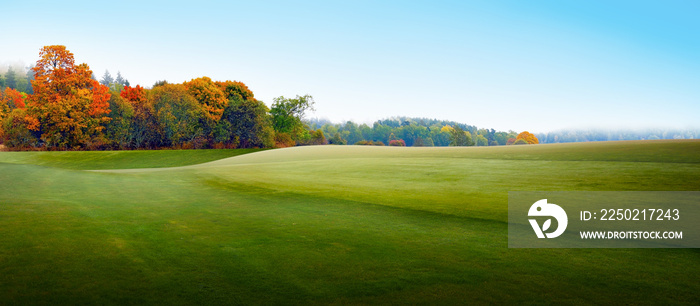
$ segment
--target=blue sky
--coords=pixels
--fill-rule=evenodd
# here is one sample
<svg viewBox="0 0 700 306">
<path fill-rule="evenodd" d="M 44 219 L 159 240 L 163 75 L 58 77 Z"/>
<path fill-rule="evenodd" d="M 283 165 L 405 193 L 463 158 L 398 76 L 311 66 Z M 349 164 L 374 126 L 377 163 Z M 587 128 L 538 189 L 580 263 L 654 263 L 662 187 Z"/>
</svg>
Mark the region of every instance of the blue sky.
<svg viewBox="0 0 700 306">
<path fill-rule="evenodd" d="M 77 61 L 89 64 L 99 79 L 107 68 L 114 76 L 118 70 L 132 83 L 150 87 L 157 80 L 181 82 L 205 75 L 217 80 L 238 80 L 247 84 L 259 99 L 270 105 L 274 96 L 314 95 L 317 111 L 310 116 L 339 121 L 367 122 L 392 116 L 412 116 L 454 120 L 490 129 L 542 132 L 566 128 L 589 128 L 700 127 L 700 1 L 289 1 L 187 1 L 122 1 L 118 2 L 82 1 L 47 2 L 37 1 L 2 1 L 0 64 L 17 62 L 34 63 L 43 45 L 62 44 L 74 53 Z"/>
</svg>

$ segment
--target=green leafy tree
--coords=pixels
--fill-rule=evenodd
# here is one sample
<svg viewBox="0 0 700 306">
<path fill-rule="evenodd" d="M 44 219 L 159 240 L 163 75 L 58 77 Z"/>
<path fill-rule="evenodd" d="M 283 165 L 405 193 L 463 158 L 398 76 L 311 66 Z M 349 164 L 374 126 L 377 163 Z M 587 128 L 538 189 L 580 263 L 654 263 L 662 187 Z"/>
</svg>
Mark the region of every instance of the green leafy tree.
<svg viewBox="0 0 700 306">
<path fill-rule="evenodd" d="M 35 78 L 33 70 L 34 65 L 30 65 L 29 69 L 26 74 L 26 80 L 28 85 L 26 86 L 25 91 L 28 94 L 32 94 L 34 93 L 33 88 L 31 84 L 32 82 Z"/>
<path fill-rule="evenodd" d="M 344 126 L 344 131 L 348 133 L 347 134 L 346 139 L 347 139 L 347 143 L 355 143 L 364 139 L 362 133 L 359 128 L 355 123 L 351 121 L 347 121 Z"/>
<path fill-rule="evenodd" d="M 340 134 L 341 133 L 336 132 L 331 139 L 328 140 L 329 144 L 336 145 L 347 145 L 347 140 L 343 139 Z"/>
<path fill-rule="evenodd" d="M 203 121 L 206 114 L 196 99 L 188 93 L 184 85 L 167 84 L 155 88 L 151 90 L 151 97 L 158 124 L 162 127 L 164 135 L 165 145 L 173 147 L 188 147 L 193 145 L 196 140 L 203 137 L 205 133 Z"/>
<path fill-rule="evenodd" d="M 476 136 L 476 145 L 479 146 L 488 146 L 488 139 L 482 135 L 480 134 Z"/>
<path fill-rule="evenodd" d="M 134 106 L 125 99 L 119 95 L 111 95 L 109 102 L 110 106 L 110 111 L 109 116 L 111 119 L 105 126 L 104 133 L 110 146 L 115 149 L 126 149 L 133 147 L 132 128 L 132 124 L 134 121 Z"/>
<path fill-rule="evenodd" d="M 418 137 L 414 140 L 413 145 L 413 146 L 417 147 L 421 147 L 426 146 L 424 139 L 422 137 Z"/>
<path fill-rule="evenodd" d="M 10 66 L 5 74 L 5 79 L 6 87 L 8 87 L 12 89 L 17 89 L 17 81 L 16 79 L 17 75 L 13 68 Z"/>
<path fill-rule="evenodd" d="M 310 110 L 313 111 L 315 103 L 312 96 L 308 95 L 300 96 L 297 95 L 296 98 L 286 98 L 282 96 L 275 98 L 270 113 L 272 116 L 272 122 L 274 130 L 281 133 L 289 133 L 294 139 L 298 139 L 305 130 L 303 120 L 306 112 Z"/>
<path fill-rule="evenodd" d="M 125 86 L 119 83 L 114 82 L 116 83 L 110 83 L 109 88 L 110 92 L 115 93 L 113 94 L 119 95 L 124 88 Z"/>
<path fill-rule="evenodd" d="M 456 126 L 451 129 L 451 141 L 450 146 L 472 146 L 475 144 L 474 143 L 469 132 L 465 131 L 461 128 L 458 126 Z"/>
<path fill-rule="evenodd" d="M 376 141 L 380 141 L 387 144 L 392 133 L 392 129 L 390 126 L 384 125 L 376 121 L 373 125 L 373 135 L 372 140 Z"/>
<path fill-rule="evenodd" d="M 26 78 L 23 77 L 18 74 L 16 77 L 15 84 L 16 82 L 16 88 L 15 88 L 17 91 L 26 93 L 29 86 L 29 83 L 28 83 Z"/>
<path fill-rule="evenodd" d="M 273 147 L 275 143 L 274 132 L 271 125 L 271 119 L 268 113 L 269 110 L 265 104 L 254 99 L 232 99 L 224 110 L 222 117 L 220 121 L 223 121 L 220 126 L 227 126 L 230 132 L 227 139 L 218 138 L 229 143 L 239 143 L 241 148 L 250 148 L 257 147 L 262 148 Z"/>
</svg>

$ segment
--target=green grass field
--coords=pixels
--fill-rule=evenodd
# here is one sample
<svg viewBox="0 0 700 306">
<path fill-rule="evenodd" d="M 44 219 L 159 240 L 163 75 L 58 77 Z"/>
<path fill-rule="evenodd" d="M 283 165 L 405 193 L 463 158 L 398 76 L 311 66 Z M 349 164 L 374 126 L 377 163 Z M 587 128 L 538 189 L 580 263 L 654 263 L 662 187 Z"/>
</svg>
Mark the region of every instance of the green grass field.
<svg viewBox="0 0 700 306">
<path fill-rule="evenodd" d="M 577 304 L 700 304 L 700 252 L 696 249 L 507 249 L 507 192 L 519 190 L 700 190 L 700 140 L 560 144 L 498 147 L 407 148 L 343 146 L 298 147 L 257 152 L 230 150 L 87 152 L 0 152 L 0 304 L 370 304 L 572 303 Z"/>
</svg>

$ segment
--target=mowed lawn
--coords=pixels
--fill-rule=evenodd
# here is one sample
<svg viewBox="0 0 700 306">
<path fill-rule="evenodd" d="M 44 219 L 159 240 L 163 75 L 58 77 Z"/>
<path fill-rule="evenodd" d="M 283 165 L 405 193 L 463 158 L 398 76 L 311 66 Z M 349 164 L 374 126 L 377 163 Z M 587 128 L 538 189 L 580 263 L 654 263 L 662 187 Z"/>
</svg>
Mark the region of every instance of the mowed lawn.
<svg viewBox="0 0 700 306">
<path fill-rule="evenodd" d="M 507 249 L 507 192 L 521 190 L 700 190 L 700 140 L 585 143 L 497 147 L 408 148 L 345 146 L 300 147 L 256 152 L 229 150 L 90 152 L 0 152 L 0 304 L 353 304 L 471 304 L 478 303 L 669 304 L 700 304 L 700 252 L 695 249 Z"/>
</svg>

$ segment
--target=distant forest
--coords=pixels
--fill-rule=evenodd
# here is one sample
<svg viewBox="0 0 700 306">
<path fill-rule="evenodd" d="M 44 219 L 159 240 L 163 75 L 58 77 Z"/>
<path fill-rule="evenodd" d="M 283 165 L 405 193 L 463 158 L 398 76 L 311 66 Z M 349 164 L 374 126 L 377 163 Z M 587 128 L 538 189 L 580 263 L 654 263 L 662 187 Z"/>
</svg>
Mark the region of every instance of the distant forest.
<svg viewBox="0 0 700 306">
<path fill-rule="evenodd" d="M 0 143 L 10 150 L 98 150 L 187 148 L 264 148 L 330 144 L 338 145 L 443 146 L 490 146 L 566 142 L 653 139 L 677 139 L 698 138 L 700 134 L 697 130 L 658 130 L 621 132 L 617 131 L 562 131 L 535 135 L 528 132 L 498 131 L 452 121 L 422 118 L 396 117 L 377 121 L 370 125 L 351 122 L 333 123 L 327 120 L 306 118 L 307 113 L 314 109 L 315 103 L 311 95 L 274 98 L 270 107 L 255 98 L 253 93 L 244 83 L 237 81 L 215 81 L 203 76 L 177 85 L 161 81 L 148 88 L 133 86 L 118 71 L 115 79 L 107 70 L 99 81 L 87 64 L 75 64 L 73 54 L 62 45 L 43 47 L 35 65 L 25 68 L 10 67 L 0 71 L 0 114 Z"/>
<path fill-rule="evenodd" d="M 612 129 L 608 130 L 602 129 L 591 129 L 589 130 L 562 130 L 545 133 L 535 133 L 541 143 L 554 143 L 577 142 L 602 141 L 637 140 L 676 139 L 700 139 L 700 129 L 650 129 L 628 130 Z"/>
</svg>

